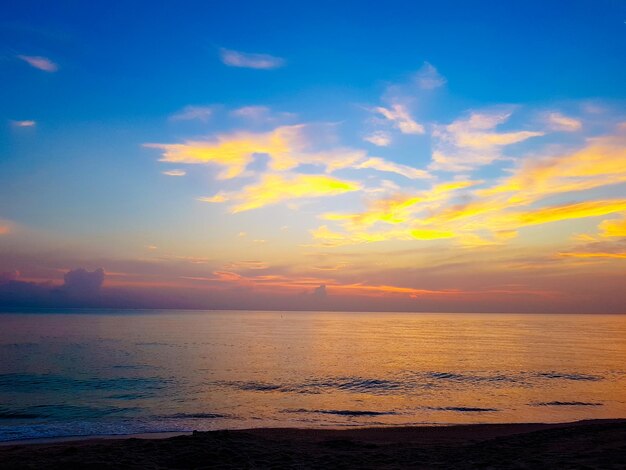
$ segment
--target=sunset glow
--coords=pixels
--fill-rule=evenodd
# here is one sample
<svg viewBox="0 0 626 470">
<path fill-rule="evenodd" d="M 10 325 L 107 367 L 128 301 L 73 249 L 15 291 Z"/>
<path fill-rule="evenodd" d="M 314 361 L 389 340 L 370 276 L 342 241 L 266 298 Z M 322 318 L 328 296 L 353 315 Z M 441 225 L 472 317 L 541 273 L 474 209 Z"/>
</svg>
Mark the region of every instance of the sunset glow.
<svg viewBox="0 0 626 470">
<path fill-rule="evenodd" d="M 105 6 L 76 5 L 72 15 L 43 4 L 40 11 L 15 3 L 1 27 L 6 46 L 2 62 L 0 165 L 0 300 L 8 305 L 162 307 L 192 308 L 623 313 L 626 293 L 622 286 L 626 269 L 626 82 L 624 9 L 616 3 L 575 5 L 566 11 L 546 7 L 530 36 L 524 26 L 532 9 L 514 14 L 497 5 L 484 18 L 468 6 L 428 8 L 408 2 L 387 7 L 395 22 L 386 24 L 380 12 L 345 9 L 331 19 L 311 5 L 284 5 L 270 13 L 254 2 L 241 9 L 209 3 L 182 11 L 174 4 L 141 12 L 147 20 L 136 28 L 96 10 Z M 105 276 L 92 288 L 66 288 L 65 274 L 83 267 L 85 279 L 101 267 Z M 53 293 L 57 288 L 70 293 L 62 299 Z"/>
</svg>

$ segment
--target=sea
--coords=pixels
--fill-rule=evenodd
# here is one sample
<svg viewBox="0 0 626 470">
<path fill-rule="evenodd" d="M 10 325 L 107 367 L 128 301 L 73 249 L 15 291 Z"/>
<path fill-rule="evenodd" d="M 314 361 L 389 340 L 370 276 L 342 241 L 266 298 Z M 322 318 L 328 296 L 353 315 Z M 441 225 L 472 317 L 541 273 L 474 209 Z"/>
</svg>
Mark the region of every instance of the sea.
<svg viewBox="0 0 626 470">
<path fill-rule="evenodd" d="M 42 438 L 267 427 L 322 428 L 458 424 L 463 423 L 564 422 L 587 419 L 626 418 L 626 315 L 379 313 L 135 310 L 67 310 L 50 312 L 17 312 L 0 314 L 0 441 Z"/>
</svg>

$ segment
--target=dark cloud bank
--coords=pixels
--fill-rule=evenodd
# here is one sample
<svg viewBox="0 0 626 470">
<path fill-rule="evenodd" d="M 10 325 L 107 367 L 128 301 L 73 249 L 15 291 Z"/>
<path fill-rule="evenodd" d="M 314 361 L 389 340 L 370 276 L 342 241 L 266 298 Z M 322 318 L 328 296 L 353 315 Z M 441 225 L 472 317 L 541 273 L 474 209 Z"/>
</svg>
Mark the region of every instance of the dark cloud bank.
<svg viewBox="0 0 626 470">
<path fill-rule="evenodd" d="M 103 286 L 106 274 L 102 267 L 91 271 L 78 267 L 64 274 L 64 282 L 60 285 L 49 282 L 40 283 L 21 280 L 18 271 L 0 272 L 0 311 L 14 311 L 22 309 L 93 308 L 217 309 L 284 310 L 303 310 L 324 308 L 328 290 L 324 284 L 310 291 L 291 296 L 273 296 L 260 294 L 251 289 L 243 289 L 239 287 L 224 290 L 145 287 L 121 288 Z"/>
<path fill-rule="evenodd" d="M 46 309 L 87 308 L 126 309 L 194 309 L 235 310 L 301 310 L 405 312 L 468 312 L 571 313 L 598 313 L 598 306 L 591 302 L 550 303 L 540 298 L 519 299 L 513 304 L 507 298 L 496 300 L 481 295 L 470 299 L 436 299 L 425 297 L 409 298 L 405 296 L 349 296 L 334 294 L 332 286 L 321 285 L 295 294 L 284 293 L 276 294 L 260 291 L 248 286 L 237 286 L 216 288 L 148 286 L 113 287 L 105 284 L 106 272 L 101 268 L 90 271 L 81 267 L 67 272 L 61 285 L 50 282 L 37 283 L 21 280 L 18 271 L 0 272 L 0 311 L 11 312 Z M 623 313 L 623 303 L 615 301 L 615 305 L 603 306 L 601 313 Z"/>
</svg>

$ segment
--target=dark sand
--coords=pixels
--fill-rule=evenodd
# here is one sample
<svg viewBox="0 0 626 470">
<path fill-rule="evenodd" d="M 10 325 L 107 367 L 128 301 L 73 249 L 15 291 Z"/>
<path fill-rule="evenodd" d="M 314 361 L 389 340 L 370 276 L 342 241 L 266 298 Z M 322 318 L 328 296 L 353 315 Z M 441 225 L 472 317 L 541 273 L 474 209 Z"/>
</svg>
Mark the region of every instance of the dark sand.
<svg viewBox="0 0 626 470">
<path fill-rule="evenodd" d="M 499 424 L 440 427 L 405 427 L 340 430 L 292 429 L 261 429 L 230 431 L 201 432 L 162 439 L 139 438 L 95 439 L 58 443 L 9 445 L 0 447 L 0 469 L 83 469 L 241 468 L 539 468 L 626 468 L 626 420 L 599 420 L 562 424 Z"/>
</svg>

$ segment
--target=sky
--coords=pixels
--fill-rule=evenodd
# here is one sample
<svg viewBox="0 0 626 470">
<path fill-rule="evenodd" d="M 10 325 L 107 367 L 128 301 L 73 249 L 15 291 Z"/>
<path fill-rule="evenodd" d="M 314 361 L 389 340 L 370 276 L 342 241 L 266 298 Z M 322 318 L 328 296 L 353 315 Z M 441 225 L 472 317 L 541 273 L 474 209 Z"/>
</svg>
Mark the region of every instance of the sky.
<svg viewBox="0 0 626 470">
<path fill-rule="evenodd" d="M 457 1 L 147 2 L 9 1 L 4 4 L 0 30 L 0 308 L 81 307 L 471 312 L 541 312 L 626 313 L 626 3 L 622 1 Z"/>
</svg>

